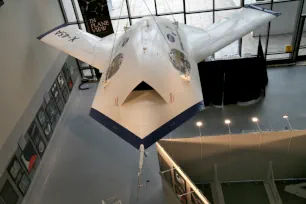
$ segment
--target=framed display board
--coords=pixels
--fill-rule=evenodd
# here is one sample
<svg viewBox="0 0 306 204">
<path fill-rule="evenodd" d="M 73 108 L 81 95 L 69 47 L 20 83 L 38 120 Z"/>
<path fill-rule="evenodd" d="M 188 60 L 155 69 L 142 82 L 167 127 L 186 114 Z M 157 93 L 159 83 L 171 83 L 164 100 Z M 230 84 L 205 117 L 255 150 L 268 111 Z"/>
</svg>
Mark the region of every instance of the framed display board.
<svg viewBox="0 0 306 204">
<path fill-rule="evenodd" d="M 38 125 L 34 118 L 34 120 L 30 126 L 28 130 L 28 134 L 29 134 L 35 146 L 37 151 L 40 154 L 41 158 L 44 153 L 46 148 L 46 145 L 44 141 L 41 133 L 38 127 Z"/>
<path fill-rule="evenodd" d="M 46 104 L 46 112 L 51 123 L 52 129 L 54 129 L 57 123 L 60 116 L 60 114 L 55 102 L 55 100 L 49 95 L 52 95 L 48 92 L 49 93 L 46 93 L 44 97 Z"/>
<path fill-rule="evenodd" d="M 14 182 L 22 194 L 23 195 L 25 195 L 28 189 L 31 182 L 27 175 L 27 174 L 19 161 L 16 156 L 14 156 L 11 161 L 8 167 L 7 166 L 7 170 L 9 174 L 12 178 Z"/>
<path fill-rule="evenodd" d="M 59 88 L 58 83 L 57 85 L 57 81 L 56 79 L 52 86 L 50 91 L 55 101 L 60 113 L 63 111 L 64 107 L 65 104 L 60 91 Z"/>
<path fill-rule="evenodd" d="M 1 190 L 0 188 L 0 203 L 7 204 L 17 204 L 19 198 L 13 187 L 9 181 L 7 180 L 2 188 Z"/>
<path fill-rule="evenodd" d="M 19 159 L 24 168 L 27 172 L 30 178 L 32 179 L 35 173 L 40 161 L 40 157 L 36 150 L 36 149 L 31 140 L 29 135 L 27 134 L 26 134 L 20 138 L 18 144 L 21 151 L 21 153 L 19 157 Z M 23 179 L 26 181 L 26 178 Z"/>
<path fill-rule="evenodd" d="M 66 103 L 68 100 L 70 92 L 68 88 L 66 80 L 62 72 L 62 70 L 57 77 L 57 81 L 59 85 L 61 91 L 64 99 Z"/>
<path fill-rule="evenodd" d="M 69 71 L 67 64 L 65 63 L 62 69 L 64 75 L 66 80 L 67 85 L 70 91 L 71 91 L 74 85 L 72 79 L 72 74 L 74 71 L 73 66 Z"/>
<path fill-rule="evenodd" d="M 52 130 L 51 123 L 46 113 L 44 107 L 44 103 L 40 108 L 36 116 L 37 119 L 41 127 L 46 139 L 47 140 L 49 141 L 52 135 Z"/>
</svg>

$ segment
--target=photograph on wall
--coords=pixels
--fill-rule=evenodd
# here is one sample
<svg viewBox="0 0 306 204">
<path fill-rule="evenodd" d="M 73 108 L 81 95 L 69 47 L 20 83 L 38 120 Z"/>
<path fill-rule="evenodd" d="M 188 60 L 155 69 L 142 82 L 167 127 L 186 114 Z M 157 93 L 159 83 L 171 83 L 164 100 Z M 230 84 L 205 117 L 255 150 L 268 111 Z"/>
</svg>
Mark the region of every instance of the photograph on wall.
<svg viewBox="0 0 306 204">
<path fill-rule="evenodd" d="M 62 72 L 60 72 L 57 78 L 58 83 L 60 87 L 61 92 L 63 96 L 65 102 L 67 102 L 69 97 L 69 91 L 66 84 L 67 84 L 66 81 L 66 80 Z"/>
<path fill-rule="evenodd" d="M 20 163 L 17 158 L 18 157 L 14 156 L 11 161 L 7 168 L 7 170 L 10 175 L 13 179 L 15 181 L 19 180 L 21 178 L 23 171 L 23 170 Z"/>
<path fill-rule="evenodd" d="M 46 145 L 45 144 L 41 135 L 41 132 L 40 132 L 38 127 L 35 121 L 35 119 L 30 126 L 29 131 L 28 129 L 28 133 L 30 136 L 39 154 L 42 156 L 45 150 Z"/>
<path fill-rule="evenodd" d="M 44 107 L 41 107 L 38 112 L 37 114 L 37 118 L 39 122 L 41 127 L 42 127 L 43 132 L 46 137 L 47 141 L 48 140 L 51 138 L 52 132 L 51 124 L 48 118 L 46 113 L 43 108 Z"/>
<path fill-rule="evenodd" d="M 0 191 L 0 203 L 4 202 L 4 204 L 17 204 L 17 203 L 19 199 L 19 198 L 13 187 L 9 181 L 7 180 L 4 185 Z"/>
<path fill-rule="evenodd" d="M 46 112 L 50 120 L 52 127 L 53 128 L 55 127 L 57 123 L 60 116 L 59 111 L 58 113 L 58 109 L 55 103 L 54 99 L 50 99 L 50 100 L 46 107 Z"/>
<path fill-rule="evenodd" d="M 30 183 L 30 181 L 27 175 L 25 174 L 24 173 L 18 184 L 18 188 L 19 188 L 23 195 L 25 195 L 29 187 Z"/>
<path fill-rule="evenodd" d="M 69 89 L 71 91 L 73 87 L 73 83 L 72 78 L 71 69 L 68 69 L 67 64 L 64 64 L 63 68 L 62 68 L 64 76 L 65 76 L 66 82 Z M 71 67 L 73 68 L 72 65 Z"/>
<path fill-rule="evenodd" d="M 165 173 L 161 173 L 170 186 L 173 187 L 172 176 L 172 171 L 168 171 L 168 170 L 172 169 L 171 168 L 168 164 L 160 154 L 158 154 L 158 158 L 160 167 L 160 172 L 164 172 Z M 165 172 L 163 171 L 167 171 L 168 172 Z"/>
<path fill-rule="evenodd" d="M 92 34 L 102 38 L 113 33 L 114 33 L 112 25 L 108 8 L 107 0 L 78 0 L 86 28 L 86 31 Z M 109 1 L 110 5 L 109 5 L 111 8 L 111 1 Z"/>
<path fill-rule="evenodd" d="M 204 204 L 204 202 L 202 202 L 202 201 L 198 196 L 196 193 L 192 193 L 191 196 L 191 203 L 194 204 Z"/>
<path fill-rule="evenodd" d="M 62 72 L 60 72 L 57 78 L 58 83 L 61 88 L 63 88 L 63 87 L 65 84 L 65 80 L 63 76 Z"/>
<path fill-rule="evenodd" d="M 51 89 L 51 91 L 52 95 L 56 102 L 56 104 L 61 114 L 62 110 L 63 112 L 64 107 L 64 103 L 61 96 L 58 86 L 56 82 L 57 81 L 55 81 L 52 86 Z"/>
<path fill-rule="evenodd" d="M 179 173 L 176 169 L 174 169 L 174 173 L 175 187 L 175 192 L 177 195 L 181 203 L 186 204 L 187 202 L 187 196 L 182 194 L 186 194 L 186 181 L 184 179 Z M 184 196 L 181 196 L 182 195 Z"/>
<path fill-rule="evenodd" d="M 27 170 L 30 173 L 36 169 L 36 164 L 38 160 L 38 156 L 36 152 L 35 148 L 32 144 L 30 140 L 29 139 L 24 149 L 21 149 L 22 153 L 20 157 L 20 159 L 22 162 L 24 166 Z"/>
</svg>

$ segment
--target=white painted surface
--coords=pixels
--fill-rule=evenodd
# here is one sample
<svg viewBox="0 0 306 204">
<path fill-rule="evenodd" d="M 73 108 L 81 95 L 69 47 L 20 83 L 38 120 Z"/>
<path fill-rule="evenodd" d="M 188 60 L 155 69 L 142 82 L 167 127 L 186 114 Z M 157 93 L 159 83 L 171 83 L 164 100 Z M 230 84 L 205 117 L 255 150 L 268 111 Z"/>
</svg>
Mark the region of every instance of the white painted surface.
<svg viewBox="0 0 306 204">
<path fill-rule="evenodd" d="M 203 100 L 199 76 L 196 63 L 187 53 L 182 50 L 178 36 L 179 34 L 183 38 L 182 33 L 178 34 L 179 30 L 176 30 L 172 22 L 162 18 L 155 18 L 160 23 L 159 28 L 154 19 L 150 18 L 138 22 L 136 25 L 130 28 L 123 38 L 130 38 L 125 46 L 121 48 L 121 43 L 118 49 L 114 54 L 115 56 L 121 53 L 124 56 L 122 64 L 117 73 L 108 80 L 109 84 L 104 88 L 102 81 L 99 87 L 92 107 L 104 114 L 141 138 L 143 138 L 168 121 L 195 104 Z M 180 78 L 180 72 L 174 68 L 169 58 L 169 51 L 173 48 L 185 53 L 189 60 L 191 68 L 191 81 L 189 82 Z M 135 93 L 131 93 L 134 88 L 143 81 L 150 85 L 156 91 L 146 91 Z M 175 42 L 165 41 L 166 35 L 172 33 L 176 33 Z M 174 101 L 170 103 L 170 94 L 174 95 Z M 118 106 L 113 102 L 118 98 Z M 134 100 L 127 100 L 130 96 Z M 185 49 L 187 45 L 182 42 Z"/>
<path fill-rule="evenodd" d="M 3 118 L 0 123 L 1 134 L 0 137 L 0 149 L 9 136 L 15 125 L 21 116 L 51 67 L 60 54 L 60 52 L 38 41 L 36 37 L 51 28 L 63 23 L 63 17 L 58 2 L 53 0 L 29 0 L 25 1 L 15 0 L 8 0 L 0 9 L 0 43 L 1 47 L 0 52 L 0 59 L 2 72 L 0 76 L 1 85 L 0 92 L 1 97 L 0 104 L 0 114 Z"/>
</svg>

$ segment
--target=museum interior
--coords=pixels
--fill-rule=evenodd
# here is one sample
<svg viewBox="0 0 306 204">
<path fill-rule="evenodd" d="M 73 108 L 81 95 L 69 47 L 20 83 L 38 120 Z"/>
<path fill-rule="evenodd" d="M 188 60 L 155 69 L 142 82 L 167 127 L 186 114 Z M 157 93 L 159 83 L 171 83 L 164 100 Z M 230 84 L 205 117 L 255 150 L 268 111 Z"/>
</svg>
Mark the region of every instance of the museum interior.
<svg viewBox="0 0 306 204">
<path fill-rule="evenodd" d="M 0 0 L 0 60 L 2 73 L 0 77 L 0 113 L 3 117 L 0 122 L 0 204 L 162 204 L 306 204 L 306 28 L 305 24 L 306 12 L 306 0 L 39 0 Z M 109 33 L 95 36 L 107 39 L 106 35 L 127 32 L 147 17 L 169 19 L 173 25 L 185 24 L 204 31 L 229 19 L 232 15 L 236 15 L 250 4 L 265 11 L 272 10 L 282 14 L 272 21 L 256 28 L 209 56 L 203 61 L 196 63 L 201 86 L 204 110 L 196 113 L 158 137 L 148 145 L 135 148 L 128 139 L 119 137 L 115 130 L 92 118 L 90 114 L 97 90 L 113 85 L 101 85 L 110 73 L 101 72 L 93 66 L 40 41 L 38 36 L 50 36 L 53 28 L 64 25 L 94 34 L 98 27 Z M 147 91 L 154 88 L 142 82 L 133 91 Z M 93 15 L 107 23 L 91 26 L 93 22 Z M 80 41 L 72 36 L 68 38 L 71 43 Z M 170 102 L 175 101 L 170 92 Z M 224 38 L 232 33 L 224 33 Z M 173 58 L 173 63 L 181 59 Z M 113 53 L 114 44 L 110 45 Z M 136 113 L 129 118 L 137 117 Z"/>
</svg>

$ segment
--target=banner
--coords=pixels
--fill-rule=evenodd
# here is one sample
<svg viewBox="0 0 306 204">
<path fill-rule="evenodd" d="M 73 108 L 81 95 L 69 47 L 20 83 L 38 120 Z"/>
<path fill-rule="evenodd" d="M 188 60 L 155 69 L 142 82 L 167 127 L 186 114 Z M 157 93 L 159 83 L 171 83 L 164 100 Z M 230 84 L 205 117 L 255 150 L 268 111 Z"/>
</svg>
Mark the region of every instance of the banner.
<svg viewBox="0 0 306 204">
<path fill-rule="evenodd" d="M 114 33 L 111 21 L 107 3 L 107 0 L 78 0 L 86 28 L 87 32 L 102 38 L 113 33 Z"/>
</svg>

